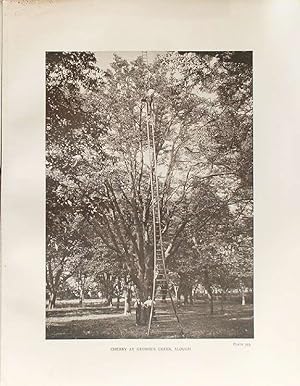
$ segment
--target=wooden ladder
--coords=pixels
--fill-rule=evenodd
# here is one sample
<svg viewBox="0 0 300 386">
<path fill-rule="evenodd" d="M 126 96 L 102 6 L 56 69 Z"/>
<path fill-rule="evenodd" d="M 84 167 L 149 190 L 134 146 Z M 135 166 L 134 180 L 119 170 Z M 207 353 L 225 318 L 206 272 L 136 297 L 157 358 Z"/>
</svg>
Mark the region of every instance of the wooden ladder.
<svg viewBox="0 0 300 386">
<path fill-rule="evenodd" d="M 145 102 L 147 110 L 146 116 L 147 138 L 149 154 L 151 195 L 152 205 L 153 229 L 153 246 L 154 263 L 153 282 L 152 301 L 147 333 L 148 337 L 151 334 L 157 337 L 184 337 L 184 333 L 172 295 L 168 275 L 166 268 L 163 242 L 161 224 L 161 215 L 160 204 L 159 183 L 157 169 L 156 147 L 155 140 L 155 124 L 154 105 L 153 100 Z"/>
</svg>

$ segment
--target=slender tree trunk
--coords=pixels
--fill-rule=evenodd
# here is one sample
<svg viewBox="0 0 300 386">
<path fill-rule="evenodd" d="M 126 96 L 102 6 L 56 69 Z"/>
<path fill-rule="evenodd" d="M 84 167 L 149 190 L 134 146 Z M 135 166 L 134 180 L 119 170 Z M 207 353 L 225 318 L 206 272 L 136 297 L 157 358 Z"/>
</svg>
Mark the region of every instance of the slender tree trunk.
<svg viewBox="0 0 300 386">
<path fill-rule="evenodd" d="M 188 292 L 185 290 L 183 294 L 184 298 L 184 305 L 187 305 L 188 303 Z"/>
<path fill-rule="evenodd" d="M 82 286 L 80 289 L 79 304 L 81 306 L 83 305 L 84 299 L 84 292 Z"/>
<path fill-rule="evenodd" d="M 112 299 L 112 294 L 108 294 L 107 298 L 107 302 L 108 306 L 113 306 Z"/>
<path fill-rule="evenodd" d="M 213 306 L 213 292 L 210 288 L 208 291 L 208 296 L 210 303 L 210 314 L 213 314 L 214 307 Z"/>
<path fill-rule="evenodd" d="M 245 290 L 243 285 L 241 285 L 241 305 L 244 306 L 245 304 Z"/>
<path fill-rule="evenodd" d="M 213 314 L 213 290 L 210 283 L 209 276 L 209 272 L 207 266 L 205 269 L 205 287 L 208 294 L 208 295 L 210 302 L 210 314 Z"/>
<path fill-rule="evenodd" d="M 132 314 L 131 313 L 131 290 L 129 286 L 125 286 L 124 289 L 124 315 Z"/>
<path fill-rule="evenodd" d="M 190 287 L 189 292 L 189 297 L 190 303 L 192 306 L 193 302 L 193 289 L 194 288 Z"/>
<path fill-rule="evenodd" d="M 120 307 L 120 295 L 122 287 L 121 285 L 121 281 L 119 277 L 117 277 L 117 289 L 116 293 L 117 295 L 117 299 L 116 308 L 119 309 Z"/>
<path fill-rule="evenodd" d="M 50 294 L 48 307 L 49 309 L 53 309 L 55 306 L 56 302 L 56 298 L 57 294 L 55 290 L 53 291 L 51 291 Z"/>
<path fill-rule="evenodd" d="M 193 288 L 192 293 L 193 300 L 195 300 L 196 296 L 196 293 L 198 288 L 198 284 Z"/>
<path fill-rule="evenodd" d="M 173 285 L 175 296 L 175 298 L 177 302 L 180 301 L 180 298 L 178 298 L 178 287 L 179 286 Z"/>
<path fill-rule="evenodd" d="M 221 291 L 221 311 L 224 312 L 224 299 L 225 295 L 223 289 Z"/>
<path fill-rule="evenodd" d="M 180 290 L 178 288 L 177 295 L 177 300 L 179 304 L 181 301 L 181 294 L 182 294 Z"/>
</svg>

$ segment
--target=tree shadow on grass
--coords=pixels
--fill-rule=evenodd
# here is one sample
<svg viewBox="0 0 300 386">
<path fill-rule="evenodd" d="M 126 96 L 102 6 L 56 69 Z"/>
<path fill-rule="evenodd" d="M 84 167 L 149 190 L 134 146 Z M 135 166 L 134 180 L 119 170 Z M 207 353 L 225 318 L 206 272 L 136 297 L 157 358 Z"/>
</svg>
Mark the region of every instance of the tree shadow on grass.
<svg viewBox="0 0 300 386">
<path fill-rule="evenodd" d="M 112 317 L 108 319 L 88 320 L 83 320 L 69 321 L 62 324 L 47 324 L 46 333 L 46 339 L 101 339 L 124 338 L 142 338 L 146 336 L 147 326 L 135 326 L 135 315 L 133 314 L 128 316 Z"/>
<path fill-rule="evenodd" d="M 114 314 L 115 310 L 105 317 L 108 310 L 99 309 L 99 315 L 103 314 L 103 318 L 93 318 L 94 314 L 87 314 L 85 319 L 72 320 L 68 320 L 68 315 L 64 317 L 57 317 L 58 323 L 55 319 L 47 318 L 46 339 L 53 339 L 143 339 L 147 338 L 147 326 L 135 326 L 135 313 L 128 316 Z M 211 315 L 199 307 L 195 307 L 189 306 L 185 311 L 181 309 L 180 319 L 183 326 L 186 338 L 193 338 L 253 338 L 254 321 L 253 320 L 253 311 L 250 307 L 244 308 L 235 306 L 223 313 L 219 309 L 215 314 Z M 160 333 L 149 337 L 152 338 L 171 338 Z M 76 316 L 76 312 L 71 315 Z"/>
<path fill-rule="evenodd" d="M 123 310 L 122 309 L 110 308 L 106 307 L 106 308 L 97 307 L 99 308 L 94 307 L 90 308 L 91 307 L 84 307 L 82 308 L 62 309 L 46 310 L 46 316 L 47 318 L 56 317 L 77 316 L 88 316 L 92 314 L 101 315 L 122 314 Z"/>
</svg>

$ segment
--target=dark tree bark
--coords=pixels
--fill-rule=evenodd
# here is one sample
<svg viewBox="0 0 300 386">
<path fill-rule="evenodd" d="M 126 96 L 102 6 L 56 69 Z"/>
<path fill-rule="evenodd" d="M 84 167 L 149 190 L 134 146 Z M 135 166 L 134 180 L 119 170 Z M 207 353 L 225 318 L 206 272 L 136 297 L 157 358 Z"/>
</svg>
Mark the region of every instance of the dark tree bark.
<svg viewBox="0 0 300 386">
<path fill-rule="evenodd" d="M 183 293 L 184 301 L 184 305 L 187 305 L 189 302 L 188 295 L 189 295 L 187 290 L 185 289 Z"/>
<path fill-rule="evenodd" d="M 48 307 L 49 309 L 53 309 L 55 307 L 56 301 L 57 293 L 55 290 L 50 292 L 49 301 Z"/>
<path fill-rule="evenodd" d="M 221 312 L 224 312 L 224 307 L 225 293 L 223 289 L 221 289 Z"/>
<path fill-rule="evenodd" d="M 112 294 L 108 294 L 107 299 L 107 305 L 109 306 L 113 306 L 112 297 L 113 299 Z"/>
<path fill-rule="evenodd" d="M 213 306 L 213 290 L 210 281 L 208 268 L 206 265 L 204 273 L 204 286 L 208 294 L 209 299 L 210 303 L 210 314 L 213 314 L 214 307 Z"/>
<path fill-rule="evenodd" d="M 177 294 L 177 300 L 180 304 L 181 298 L 181 292 L 179 288 L 178 287 Z"/>
<path fill-rule="evenodd" d="M 213 314 L 214 309 L 213 298 L 213 291 L 210 289 L 208 292 L 210 303 L 210 314 Z"/>
<path fill-rule="evenodd" d="M 131 313 L 131 302 L 132 296 L 131 289 L 129 285 L 125 285 L 124 288 L 124 315 L 132 314 Z"/>
<path fill-rule="evenodd" d="M 82 306 L 85 298 L 84 295 L 84 290 L 83 286 L 80 286 L 80 290 L 79 301 L 79 305 Z"/>
<path fill-rule="evenodd" d="M 193 303 L 193 289 L 191 286 L 189 289 L 189 301 L 192 306 Z"/>
</svg>

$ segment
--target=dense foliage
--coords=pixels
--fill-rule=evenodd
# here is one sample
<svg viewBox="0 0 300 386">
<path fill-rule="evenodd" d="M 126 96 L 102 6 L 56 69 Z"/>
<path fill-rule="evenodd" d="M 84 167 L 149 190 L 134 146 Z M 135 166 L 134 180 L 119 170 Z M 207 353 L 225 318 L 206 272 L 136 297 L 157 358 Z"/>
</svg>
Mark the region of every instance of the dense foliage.
<svg viewBox="0 0 300 386">
<path fill-rule="evenodd" d="M 150 168 L 146 135 L 146 113 L 141 101 L 150 88 L 154 90 L 153 102 L 155 119 L 155 133 L 164 245 L 167 264 L 174 288 L 187 297 L 195 286 L 201 284 L 212 297 L 214 291 L 251 286 L 253 260 L 252 191 L 252 63 L 250 53 L 219 52 L 193 53 L 166 53 L 147 65 L 140 57 L 131 62 L 115 55 L 110 68 L 104 72 L 98 68 L 94 54 L 83 52 L 47 53 L 47 119 L 46 124 L 47 160 L 47 288 L 51 297 L 71 278 L 80 286 L 83 271 L 110 302 L 113 295 L 118 297 L 133 285 L 141 297 L 145 298 L 151 291 L 153 275 L 153 251 L 150 184 Z"/>
</svg>

